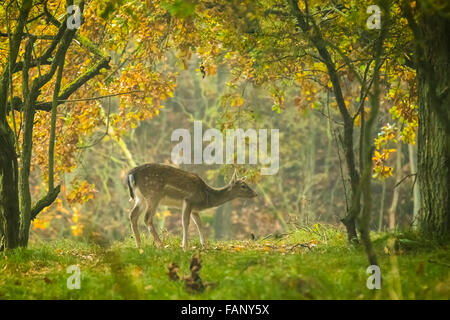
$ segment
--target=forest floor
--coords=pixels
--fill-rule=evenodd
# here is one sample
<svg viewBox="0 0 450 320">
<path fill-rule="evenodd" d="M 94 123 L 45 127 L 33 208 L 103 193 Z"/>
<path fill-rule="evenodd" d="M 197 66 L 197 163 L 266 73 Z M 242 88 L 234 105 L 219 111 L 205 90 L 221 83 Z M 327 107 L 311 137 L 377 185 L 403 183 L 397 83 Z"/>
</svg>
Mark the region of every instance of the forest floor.
<svg viewBox="0 0 450 320">
<path fill-rule="evenodd" d="M 181 250 L 179 236 L 165 239 L 166 246 L 157 248 L 146 237 L 142 250 L 135 249 L 132 238 L 106 247 L 75 240 L 50 241 L 32 245 L 28 248 L 0 253 L 0 299 L 448 299 L 450 295 L 450 254 L 449 245 L 420 240 L 413 234 L 371 234 L 380 265 L 382 277 L 381 290 L 369 290 L 366 285 L 369 276 L 366 272 L 369 262 L 361 245 L 348 245 L 345 233 L 334 228 L 317 225 L 310 229 L 297 230 L 283 237 L 270 237 L 266 239 L 242 241 L 209 242 L 208 250 L 198 250 L 198 240 L 191 241 L 191 250 L 185 253 Z M 67 284 L 70 274 L 66 269 L 72 265 L 78 265 L 80 272 L 80 289 L 69 290 Z M 200 271 L 192 276 L 190 269 L 191 262 Z M 173 264 L 170 280 L 169 267 L 174 262 L 178 267 Z M 192 259 L 199 252 L 199 262 Z"/>
</svg>

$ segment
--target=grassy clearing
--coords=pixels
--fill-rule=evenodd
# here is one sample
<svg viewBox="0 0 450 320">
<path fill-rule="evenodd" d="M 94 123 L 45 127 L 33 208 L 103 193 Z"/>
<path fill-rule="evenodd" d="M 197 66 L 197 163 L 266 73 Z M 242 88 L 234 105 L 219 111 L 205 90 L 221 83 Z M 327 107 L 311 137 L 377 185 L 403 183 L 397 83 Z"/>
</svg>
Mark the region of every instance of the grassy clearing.
<svg viewBox="0 0 450 320">
<path fill-rule="evenodd" d="M 396 299 L 448 299 L 450 295 L 450 255 L 448 246 L 420 241 L 412 236 L 401 235 L 373 234 L 374 243 L 378 256 L 383 278 L 382 290 L 367 290 L 366 285 L 368 264 L 363 248 L 359 246 L 349 246 L 343 233 L 336 229 L 321 226 L 315 230 L 298 230 L 284 238 L 248 241 L 210 242 L 209 249 L 200 251 L 202 266 L 200 273 L 203 282 L 211 284 L 202 292 L 191 292 L 186 289 L 184 281 L 171 281 L 168 276 L 168 265 L 173 262 L 178 263 L 180 276 L 188 275 L 191 258 L 199 250 L 193 249 L 185 253 L 179 248 L 180 238 L 170 237 L 165 240 L 166 248 L 155 248 L 149 239 L 145 239 L 143 250 L 139 251 L 134 246 L 132 239 L 115 243 L 107 248 L 74 240 L 64 240 L 41 243 L 30 247 L 0 254 L 0 299 Z M 81 290 L 68 290 L 66 283 L 69 276 L 66 272 L 69 265 L 79 265 L 81 272 Z M 198 246 L 198 240 L 190 244 Z"/>
</svg>

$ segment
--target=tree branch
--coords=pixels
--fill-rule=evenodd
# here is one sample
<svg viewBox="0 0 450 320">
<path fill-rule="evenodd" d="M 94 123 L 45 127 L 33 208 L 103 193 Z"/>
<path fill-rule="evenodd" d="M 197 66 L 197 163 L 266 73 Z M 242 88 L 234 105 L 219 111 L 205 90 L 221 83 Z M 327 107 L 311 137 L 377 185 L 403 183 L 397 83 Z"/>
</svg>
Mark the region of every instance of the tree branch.
<svg viewBox="0 0 450 320">
<path fill-rule="evenodd" d="M 24 29 L 29 13 L 31 9 L 31 5 L 27 4 L 26 6 L 22 6 L 18 19 L 18 22 L 14 31 L 10 43 L 10 53 L 5 67 L 2 75 L 0 79 L 0 122 L 6 117 L 7 111 L 7 100 L 9 80 L 10 67 L 13 71 L 15 68 L 16 60 L 18 55 L 19 49 L 23 35 Z"/>
<path fill-rule="evenodd" d="M 57 197 L 60 191 L 60 185 L 57 186 L 57 187 L 52 190 L 52 191 L 47 193 L 47 195 L 46 195 L 37 202 L 35 204 L 31 210 L 31 220 L 34 220 L 41 211 L 53 203 Z"/>
<path fill-rule="evenodd" d="M 105 68 L 106 69 L 110 69 L 109 63 L 110 59 L 109 57 L 101 60 L 93 67 L 77 78 L 66 86 L 58 97 L 58 105 L 62 103 L 67 99 L 77 90 L 84 84 L 91 79 L 100 74 L 101 69 Z M 50 111 L 52 106 L 52 102 L 36 102 L 36 110 Z"/>
</svg>

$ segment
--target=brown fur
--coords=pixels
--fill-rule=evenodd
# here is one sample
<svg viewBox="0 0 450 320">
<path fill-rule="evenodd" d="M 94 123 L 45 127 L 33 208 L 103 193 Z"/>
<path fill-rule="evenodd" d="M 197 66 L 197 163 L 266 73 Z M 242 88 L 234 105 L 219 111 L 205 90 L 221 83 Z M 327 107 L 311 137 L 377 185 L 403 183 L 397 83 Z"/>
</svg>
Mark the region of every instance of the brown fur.
<svg viewBox="0 0 450 320">
<path fill-rule="evenodd" d="M 187 250 L 187 230 L 191 213 L 199 232 L 202 245 L 204 244 L 200 218 L 198 212 L 205 209 L 215 207 L 236 198 L 251 198 L 257 195 L 244 181 L 244 179 L 237 179 L 235 174 L 227 186 L 220 188 L 215 188 L 208 185 L 198 175 L 172 166 L 160 164 L 145 164 L 132 169 L 128 174 L 128 184 L 131 198 L 135 200 L 135 205 L 130 214 L 132 229 L 135 235 L 136 243 L 139 248 L 140 244 L 140 237 L 137 228 L 137 221 L 144 204 L 147 208 L 147 212 L 145 218 L 145 222 L 156 243 L 161 243 L 153 225 L 153 218 L 159 205 L 165 205 L 174 208 L 181 208 L 183 212 L 182 214 L 183 232 L 183 248 Z"/>
</svg>

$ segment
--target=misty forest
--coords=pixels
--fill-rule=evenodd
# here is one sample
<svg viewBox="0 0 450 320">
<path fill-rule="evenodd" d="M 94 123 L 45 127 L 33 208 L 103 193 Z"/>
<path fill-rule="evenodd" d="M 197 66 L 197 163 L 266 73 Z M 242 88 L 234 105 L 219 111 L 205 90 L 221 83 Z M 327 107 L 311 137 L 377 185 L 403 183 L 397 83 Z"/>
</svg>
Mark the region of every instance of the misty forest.
<svg viewBox="0 0 450 320">
<path fill-rule="evenodd" d="M 450 66 L 450 2 L 441 0 L 78 0 L 0 0 L 0 299 L 448 299 L 450 295 Z"/>
</svg>

